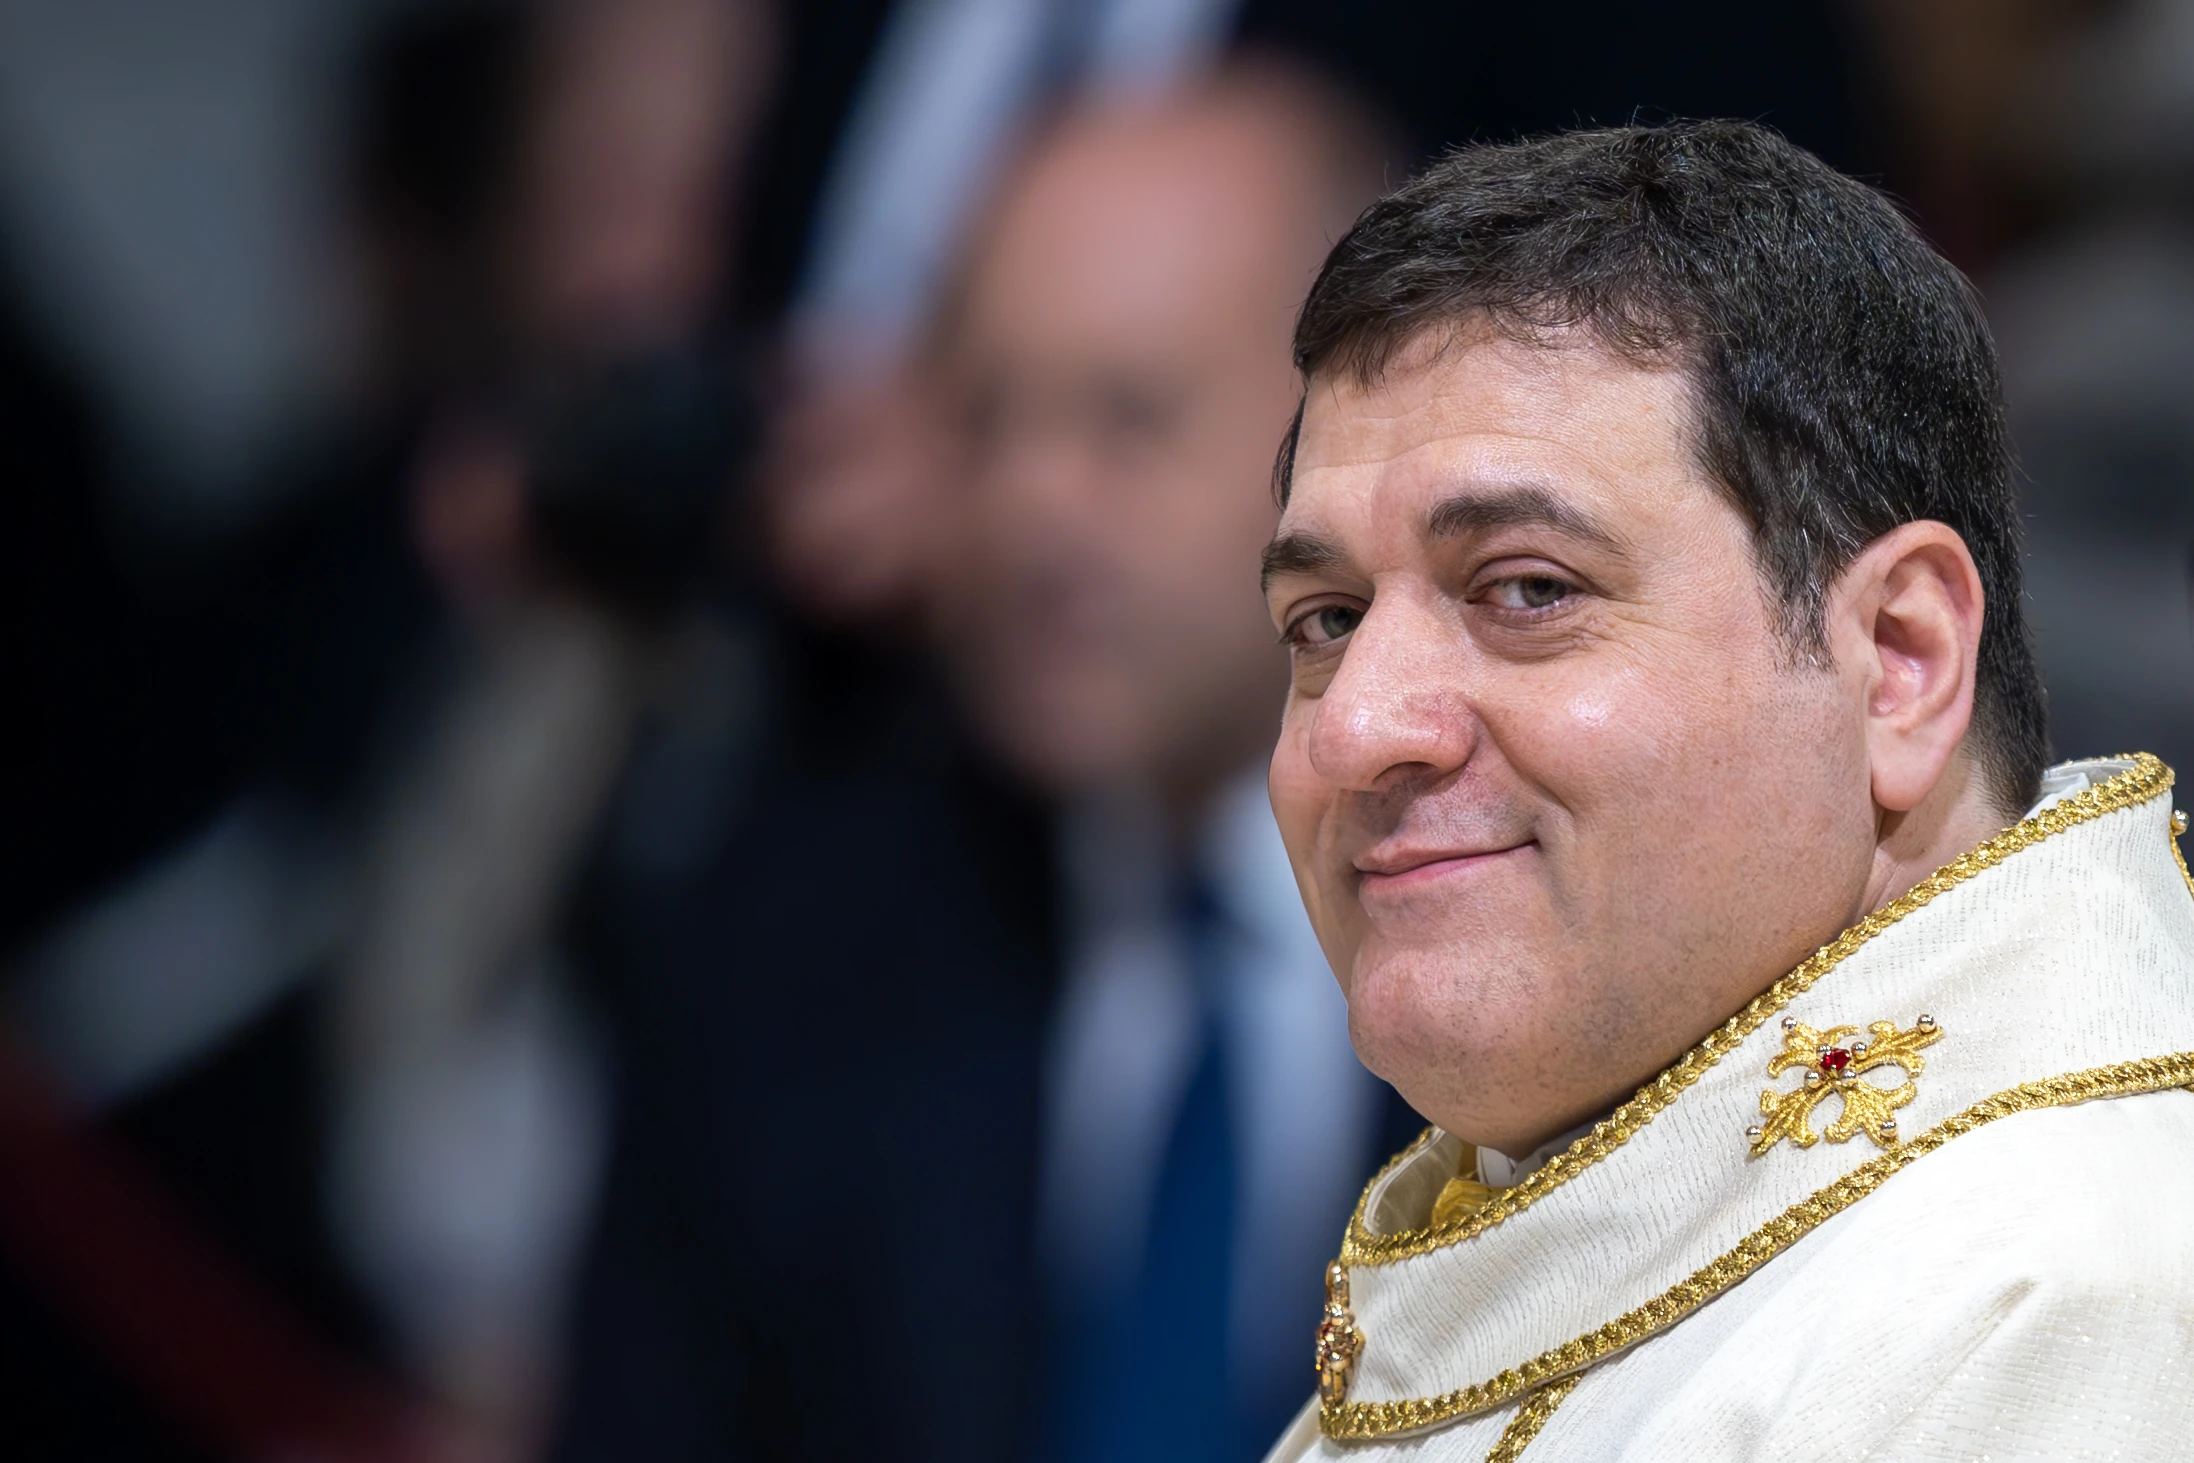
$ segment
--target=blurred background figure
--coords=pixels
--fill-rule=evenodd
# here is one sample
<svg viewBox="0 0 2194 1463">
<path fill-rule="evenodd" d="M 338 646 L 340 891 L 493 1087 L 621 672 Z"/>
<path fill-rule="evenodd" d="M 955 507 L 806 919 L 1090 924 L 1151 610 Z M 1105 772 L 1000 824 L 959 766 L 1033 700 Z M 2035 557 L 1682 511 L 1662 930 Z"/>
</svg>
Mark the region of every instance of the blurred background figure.
<svg viewBox="0 0 2194 1463">
<path fill-rule="evenodd" d="M 2033 624 L 2059 750 L 2140 745 L 2182 768 L 2194 757 L 2194 431 L 2185 391 L 2194 345 L 2194 232 L 2185 191 L 2194 171 L 2194 8 L 2180 0 L 2135 0 L 2101 7 L 2070 0 L 2023 0 L 2005 7 L 1935 0 L 1920 5 L 1872 4 L 1865 8 L 1901 131 L 1903 168 L 1914 204 L 1980 286 L 2003 354 L 2006 394 L 2023 463 Z"/>
<path fill-rule="evenodd" d="M 343 205 L 364 323 L 349 384 L 272 462 L 269 518 L 242 534 L 140 628 L 193 764 L 169 772 L 210 814 L 120 884 L 25 952 L 14 980 L 17 1011 L 66 1090 L 151 1133 L 139 1144 L 288 1304 L 237 1303 L 262 1351 L 281 1349 L 295 1325 L 331 1332 L 348 1357 L 321 1370 L 385 1375 L 383 1409 L 481 1457 L 535 1456 L 551 1409 L 564 1280 L 585 1225 L 608 1117 L 601 1057 L 560 952 L 563 903 L 646 710 L 696 655 L 685 617 L 713 560 L 751 417 L 720 334 L 725 232 L 742 156 L 772 70 L 774 14 L 745 0 L 568 0 L 540 7 L 472 4 L 406 12 L 373 29 L 353 66 Z M 376 1448 L 389 1427 L 338 1409 L 296 1420 L 237 1362 L 213 1384 L 149 1357 L 229 1323 L 170 1306 L 158 1345 L 117 1336 L 88 1284 L 48 1299 L 108 1357 L 37 1346 L 36 1370 L 71 1378 L 47 1397 L 55 1448 L 155 1457 L 156 1420 L 74 1400 L 117 1382 L 172 1412 L 209 1388 L 241 1395 L 209 1440 L 217 1452 Z M 162 1254 L 182 1241 L 140 1222 L 133 1246 Z M 153 1278 L 180 1295 L 197 1283 L 188 1265 Z M 74 1201 L 96 1229 L 102 1200 L 88 1191 Z"/>
<path fill-rule="evenodd" d="M 774 59 L 773 15 L 753 0 L 557 0 L 526 19 L 518 122 L 486 242 L 494 252 L 484 376 L 431 403 L 410 482 L 410 528 L 449 617 L 423 731 L 382 786 L 364 838 L 354 927 L 337 966 L 332 1016 L 332 1210 L 343 1255 L 380 1304 L 411 1371 L 492 1433 L 531 1452 L 548 1418 L 564 1278 L 586 1222 L 607 1119 L 605 1077 L 561 951 L 560 912 L 649 705 L 694 653 L 683 617 L 710 561 L 745 424 L 727 369 L 697 358 L 716 326 L 730 203 Z"/>
<path fill-rule="evenodd" d="M 1158 86 L 1205 60 L 1223 40 L 1236 8 L 1230 0 L 1079 4 L 1045 0 L 921 0 L 892 7 L 818 202 L 810 253 L 786 320 L 787 401 L 772 516 L 778 572 L 805 603 L 834 618 L 907 611 L 950 545 L 939 533 L 944 446 L 917 350 L 965 230 L 1014 145 L 1019 126 L 1061 85 L 1127 88 Z"/>
<path fill-rule="evenodd" d="M 1419 1125 L 1354 1058 L 1342 1003 L 1307 923 L 1267 808 L 1262 770 L 1285 669 L 1247 565 L 1270 533 L 1272 452 L 1297 398 L 1287 345 L 1294 309 L 1331 242 L 1378 190 L 1388 156 L 1382 131 L 1326 85 L 1274 63 L 1244 63 L 1209 79 L 1070 107 L 1031 146 L 978 237 L 944 332 L 955 405 L 966 437 L 964 546 L 949 580 L 943 639 L 986 730 L 1012 764 L 1065 800 L 1066 977 L 1046 1050 L 1040 1255 L 1053 1297 L 1050 1457 L 1254 1459 L 1302 1400 L 1301 1336 L 1316 1324 L 1322 1262 L 1351 1205 L 1352 1180 Z"/>
<path fill-rule="evenodd" d="M 2185 403 L 2194 11 L 2184 0 L 1690 0 L 1487 6 L 1360 0 L 88 0 L 0 7 L 0 676 L 0 1339 L 11 1457 L 427 1459 L 1251 1457 L 1307 1390 L 1319 1267 L 1376 1155 L 1412 1120 L 1355 1062 L 1271 834 L 1258 775 L 1284 673 L 1252 581 L 1273 450 L 1293 402 L 1286 329 L 1319 254 L 1362 201 L 1450 142 L 1656 114 L 1762 117 L 1841 168 L 1886 182 L 1978 281 L 1998 329 L 2027 474 L 2033 611 L 2061 749 L 2194 756 L 2194 446 Z"/>
<path fill-rule="evenodd" d="M 823 72 L 838 48 L 865 31 L 867 59 L 817 183 L 784 315 L 785 406 L 777 469 L 767 477 L 775 558 L 786 589 L 813 611 L 840 621 L 919 612 L 920 585 L 950 546 L 938 542 L 932 506 L 945 485 L 927 377 L 918 358 L 945 279 L 1021 128 L 1065 88 L 1120 93 L 1161 86 L 1243 46 L 1304 58 L 1396 119 L 1407 163 L 1457 139 L 1631 116 L 1640 106 L 1691 115 L 1766 115 L 1845 167 L 1873 161 L 1855 110 L 1854 25 L 1842 0 L 1804 0 L 1767 10 L 1718 0 L 1685 0 L 1648 10 L 1616 0 L 1587 0 L 1560 8 L 1447 6 L 1418 0 L 1066 0 L 845 0 L 802 10 L 794 25 Z"/>
</svg>

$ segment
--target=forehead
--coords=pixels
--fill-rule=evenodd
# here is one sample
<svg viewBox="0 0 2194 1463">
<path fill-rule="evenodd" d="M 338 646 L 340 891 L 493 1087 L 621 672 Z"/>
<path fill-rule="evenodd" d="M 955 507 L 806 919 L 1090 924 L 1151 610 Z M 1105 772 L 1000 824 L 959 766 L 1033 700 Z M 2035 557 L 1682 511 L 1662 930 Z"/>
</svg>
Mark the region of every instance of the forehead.
<svg viewBox="0 0 2194 1463">
<path fill-rule="evenodd" d="M 1519 342 L 1486 326 L 1409 345 L 1369 384 L 1338 376 L 1314 380 L 1306 400 L 1284 528 L 1335 532 L 1415 522 L 1429 496 L 1471 491 L 1474 486 L 1526 486 L 1551 492 L 1626 530 L 1646 526 L 1714 495 L 1691 450 L 1691 388 L 1681 367 L 1634 363 L 1574 334 L 1548 343 Z"/>
<path fill-rule="evenodd" d="M 979 244 L 968 282 L 966 323 L 982 345 L 1107 352 L 1216 331 L 1255 338 L 1283 356 L 1294 309 L 1314 267 L 1318 240 L 1306 224 L 1305 183 L 1256 118 L 1214 108 L 1108 113 L 1066 128 L 1017 174 Z"/>
</svg>

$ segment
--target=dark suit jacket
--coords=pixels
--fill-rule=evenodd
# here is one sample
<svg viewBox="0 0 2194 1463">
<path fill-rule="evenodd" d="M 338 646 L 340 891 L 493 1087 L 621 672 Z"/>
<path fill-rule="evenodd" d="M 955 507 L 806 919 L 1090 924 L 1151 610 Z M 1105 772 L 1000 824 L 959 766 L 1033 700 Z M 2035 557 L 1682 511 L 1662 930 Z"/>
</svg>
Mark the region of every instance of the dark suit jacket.
<svg viewBox="0 0 2194 1463">
<path fill-rule="evenodd" d="M 612 1166 L 574 1320 L 576 1354 L 557 1456 L 565 1460 L 788 1458 L 1010 1459 L 1022 1445 L 1039 1319 L 1031 1263 L 1039 1056 L 1052 970 L 1047 839 L 1041 821 L 980 767 L 915 666 L 794 636 L 776 640 L 756 678 L 777 700 L 759 729 L 718 739 L 740 770 L 713 790 L 693 771 L 709 740 L 661 733 L 639 759 L 587 898 L 579 943 L 611 1017 L 618 1081 Z"/>
</svg>

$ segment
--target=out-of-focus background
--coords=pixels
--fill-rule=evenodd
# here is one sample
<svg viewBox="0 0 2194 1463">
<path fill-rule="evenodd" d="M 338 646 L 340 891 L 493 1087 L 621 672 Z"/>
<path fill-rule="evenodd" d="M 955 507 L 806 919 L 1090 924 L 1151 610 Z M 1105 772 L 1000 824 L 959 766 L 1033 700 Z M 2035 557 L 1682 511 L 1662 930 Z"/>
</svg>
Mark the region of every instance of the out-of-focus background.
<svg viewBox="0 0 2194 1463">
<path fill-rule="evenodd" d="M 1290 315 L 1323 252 L 1363 204 L 1445 146 L 1587 122 L 1697 114 L 1754 117 L 1897 195 L 1987 297 L 2025 464 L 2031 601 L 2061 755 L 2194 748 L 2194 4 L 2186 0 L 1583 0 L 1567 5 L 1239 0 L 0 0 L 0 737 L 0 1446 L 15 1459 L 1253 1459 L 1309 1390 L 1320 1271 L 1359 1184 L 1416 1120 L 1357 1064 L 1265 810 L 1260 771 L 1284 674 L 1249 569 L 1272 520 L 1267 473 L 1292 401 Z"/>
</svg>

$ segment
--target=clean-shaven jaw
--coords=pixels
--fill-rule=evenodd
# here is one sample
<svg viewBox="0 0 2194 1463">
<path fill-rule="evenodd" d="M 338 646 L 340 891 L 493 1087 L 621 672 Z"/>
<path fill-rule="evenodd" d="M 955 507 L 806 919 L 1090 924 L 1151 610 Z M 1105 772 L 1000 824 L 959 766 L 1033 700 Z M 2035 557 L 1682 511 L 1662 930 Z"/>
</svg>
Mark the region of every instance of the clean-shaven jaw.
<svg viewBox="0 0 2194 1463">
<path fill-rule="evenodd" d="M 1264 561 L 1267 604 L 1292 658 L 1291 685 L 1271 771 L 1271 797 L 1311 918 L 1344 990 L 1359 1054 L 1425 1116 L 1468 1139 L 1517 1155 L 1611 1108 L 1826 939 L 2002 823 L 1964 750 L 1982 608 L 1978 577 L 1958 535 L 1938 523 L 1908 524 L 1867 547 L 1829 592 L 1826 654 L 1797 652 L 1754 558 L 1750 527 L 1695 461 L 1688 376 L 1614 356 L 1580 333 L 1553 343 L 1520 343 L 1486 327 L 1413 343 L 1372 383 L 1320 377 L 1309 385 L 1286 511 Z"/>
</svg>

